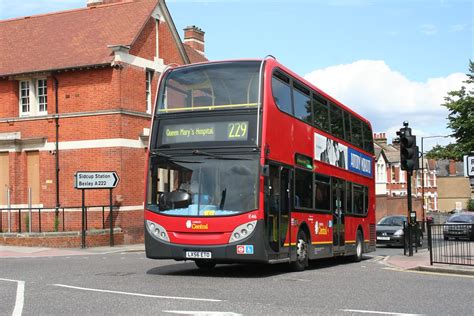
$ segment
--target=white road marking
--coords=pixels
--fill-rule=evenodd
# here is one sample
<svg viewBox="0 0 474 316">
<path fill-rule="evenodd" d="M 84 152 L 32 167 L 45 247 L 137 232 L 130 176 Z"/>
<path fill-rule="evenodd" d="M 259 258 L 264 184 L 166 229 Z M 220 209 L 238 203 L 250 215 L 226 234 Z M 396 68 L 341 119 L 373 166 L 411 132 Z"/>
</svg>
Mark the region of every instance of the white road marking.
<svg viewBox="0 0 474 316">
<path fill-rule="evenodd" d="M 207 316 L 241 316 L 242 314 L 235 313 L 231 312 L 227 312 L 207 311 L 177 311 L 169 310 L 165 310 L 162 312 L 184 315 L 188 315 Z"/>
<path fill-rule="evenodd" d="M 223 300 L 214 299 L 198 298 L 187 297 L 165 296 L 155 295 L 135 293 L 119 291 L 107 290 L 88 288 L 72 286 L 60 284 L 52 284 L 52 286 L 54 286 L 74 289 L 88 291 L 108 293 L 135 296 L 154 298 L 170 299 L 179 300 L 205 301 L 212 302 L 222 302 Z"/>
<path fill-rule="evenodd" d="M 376 314 L 391 315 L 410 316 L 420 316 L 424 314 L 416 314 L 402 313 L 386 312 L 378 311 L 360 310 L 346 309 L 342 309 L 339 311 L 354 313 Z"/>
<path fill-rule="evenodd" d="M 13 316 L 21 316 L 24 304 L 24 296 L 25 282 L 23 281 L 18 280 L 4 279 L 0 278 L 0 281 L 15 282 L 18 284 L 17 289 L 15 305 L 12 315 Z"/>
</svg>

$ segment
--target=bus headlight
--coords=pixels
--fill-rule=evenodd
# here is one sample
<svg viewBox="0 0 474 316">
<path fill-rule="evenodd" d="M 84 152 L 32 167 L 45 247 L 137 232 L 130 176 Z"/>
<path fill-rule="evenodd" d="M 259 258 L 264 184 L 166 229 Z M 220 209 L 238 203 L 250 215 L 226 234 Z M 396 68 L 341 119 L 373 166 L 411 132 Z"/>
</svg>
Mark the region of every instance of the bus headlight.
<svg viewBox="0 0 474 316">
<path fill-rule="evenodd" d="M 156 237 L 161 240 L 169 242 L 170 241 L 169 238 L 167 231 L 160 225 L 151 221 L 148 220 L 146 221 L 147 225 L 148 231 Z"/>
<path fill-rule="evenodd" d="M 257 220 L 240 225 L 236 228 L 233 231 L 229 240 L 229 243 L 235 242 L 247 237 L 253 232 L 256 226 Z"/>
</svg>

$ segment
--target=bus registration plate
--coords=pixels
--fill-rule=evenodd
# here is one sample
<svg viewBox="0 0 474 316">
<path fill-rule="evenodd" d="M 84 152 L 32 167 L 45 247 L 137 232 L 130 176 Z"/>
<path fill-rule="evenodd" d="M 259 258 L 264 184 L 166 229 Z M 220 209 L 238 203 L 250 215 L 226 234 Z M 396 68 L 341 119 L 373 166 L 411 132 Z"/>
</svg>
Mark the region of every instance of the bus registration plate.
<svg viewBox="0 0 474 316">
<path fill-rule="evenodd" d="M 186 258 L 193 258 L 204 259 L 208 259 L 212 258 L 212 256 L 211 252 L 197 251 L 186 251 Z"/>
</svg>

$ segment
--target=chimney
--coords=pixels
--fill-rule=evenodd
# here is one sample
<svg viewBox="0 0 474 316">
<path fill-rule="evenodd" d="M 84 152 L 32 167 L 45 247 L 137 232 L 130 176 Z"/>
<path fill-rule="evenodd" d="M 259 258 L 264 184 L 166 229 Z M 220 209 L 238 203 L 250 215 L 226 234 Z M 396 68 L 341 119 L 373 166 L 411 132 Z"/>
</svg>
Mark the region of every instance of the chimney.
<svg viewBox="0 0 474 316">
<path fill-rule="evenodd" d="M 387 140 L 386 135 L 385 133 L 374 133 L 373 135 L 374 139 L 374 142 L 378 144 L 382 144 L 386 145 L 387 144 Z"/>
<path fill-rule="evenodd" d="M 185 28 L 184 29 L 184 44 L 185 44 L 191 47 L 196 50 L 203 55 L 204 55 L 205 48 L 204 35 L 206 33 L 199 28 L 193 25 L 194 26 L 189 26 Z"/>
<path fill-rule="evenodd" d="M 455 176 L 456 174 L 456 162 L 453 160 L 449 160 L 448 175 L 451 176 Z"/>
<path fill-rule="evenodd" d="M 90 7 L 99 5 L 103 4 L 103 0 L 87 0 L 87 7 Z"/>
</svg>

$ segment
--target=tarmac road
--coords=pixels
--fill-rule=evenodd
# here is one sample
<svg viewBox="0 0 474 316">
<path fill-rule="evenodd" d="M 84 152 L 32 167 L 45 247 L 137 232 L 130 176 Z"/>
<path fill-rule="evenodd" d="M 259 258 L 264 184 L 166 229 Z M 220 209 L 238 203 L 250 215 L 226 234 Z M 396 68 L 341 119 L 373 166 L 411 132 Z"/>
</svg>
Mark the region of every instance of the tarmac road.
<svg viewBox="0 0 474 316">
<path fill-rule="evenodd" d="M 110 315 L 139 314 L 184 315 L 352 315 L 382 313 L 440 315 L 467 315 L 472 313 L 472 290 L 474 283 L 474 276 L 452 276 L 433 273 L 406 272 L 381 264 L 378 258 L 365 260 L 359 263 L 348 263 L 342 260 L 326 260 L 313 263 L 310 269 L 297 273 L 288 271 L 285 265 L 218 265 L 214 271 L 205 273 L 197 269 L 192 262 L 159 261 L 146 259 L 143 252 L 107 253 L 85 253 L 81 255 L 52 257 L 20 258 L 0 258 L 0 314 L 11 314 L 18 309 L 20 282 L 1 280 L 6 279 L 24 282 L 23 304 L 20 315 L 57 314 L 77 315 L 92 314 Z M 433 297 L 449 297 L 449 303 L 443 299 L 433 300 Z"/>
</svg>

